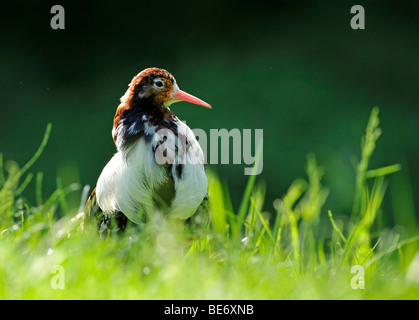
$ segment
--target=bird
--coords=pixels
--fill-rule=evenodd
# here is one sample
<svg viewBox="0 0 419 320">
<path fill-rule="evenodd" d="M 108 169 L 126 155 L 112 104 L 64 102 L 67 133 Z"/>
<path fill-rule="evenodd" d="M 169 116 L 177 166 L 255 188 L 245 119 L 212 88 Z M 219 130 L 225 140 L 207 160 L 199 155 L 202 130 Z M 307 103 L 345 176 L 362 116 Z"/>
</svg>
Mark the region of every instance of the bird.
<svg viewBox="0 0 419 320">
<path fill-rule="evenodd" d="M 153 67 L 145 69 L 133 77 L 126 92 L 121 98 L 113 120 L 112 136 L 117 151 L 103 169 L 97 181 L 96 186 L 87 201 L 84 213 L 83 223 L 89 219 L 96 218 L 96 224 L 100 235 L 104 237 L 112 230 L 120 232 L 125 230 L 128 221 L 138 224 L 145 222 L 157 211 L 162 212 L 165 216 L 186 221 L 208 202 L 208 180 L 205 172 L 206 168 L 205 156 L 192 130 L 169 109 L 173 103 L 184 101 L 211 109 L 211 105 L 200 99 L 181 90 L 172 74 L 163 69 Z"/>
</svg>

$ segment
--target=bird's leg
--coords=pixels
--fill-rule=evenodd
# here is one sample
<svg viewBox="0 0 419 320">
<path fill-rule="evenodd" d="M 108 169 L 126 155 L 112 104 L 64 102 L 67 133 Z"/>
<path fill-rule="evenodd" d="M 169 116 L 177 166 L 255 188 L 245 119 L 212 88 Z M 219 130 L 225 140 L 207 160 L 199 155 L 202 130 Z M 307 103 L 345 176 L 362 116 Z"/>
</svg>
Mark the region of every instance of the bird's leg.
<svg viewBox="0 0 419 320">
<path fill-rule="evenodd" d="M 124 214 L 120 212 L 109 214 L 104 213 L 100 211 L 97 215 L 96 220 L 97 218 L 97 226 L 99 234 L 102 239 L 107 237 L 108 233 L 111 234 L 120 234 L 124 232 L 126 228 L 128 222 L 128 218 Z"/>
<path fill-rule="evenodd" d="M 117 226 L 117 232 L 120 233 L 125 231 L 128 222 L 128 218 L 123 214 L 124 213 L 118 212 L 114 214 L 114 216 Z"/>
<path fill-rule="evenodd" d="M 125 229 L 128 221 L 127 217 L 120 212 L 117 212 L 113 214 L 108 214 L 103 212 L 97 204 L 96 193 L 96 188 L 92 193 L 87 202 L 86 207 L 84 214 L 83 228 L 94 219 L 96 222 L 97 229 L 101 238 L 106 238 L 108 231 L 112 232 L 115 231 L 118 233 L 123 232 Z M 114 221 L 117 225 L 113 228 Z"/>
<path fill-rule="evenodd" d="M 110 231 L 110 219 L 109 215 L 100 211 L 97 216 L 97 226 L 99 233 L 100 237 L 103 239 L 107 237 L 108 231 L 109 229 Z"/>
</svg>

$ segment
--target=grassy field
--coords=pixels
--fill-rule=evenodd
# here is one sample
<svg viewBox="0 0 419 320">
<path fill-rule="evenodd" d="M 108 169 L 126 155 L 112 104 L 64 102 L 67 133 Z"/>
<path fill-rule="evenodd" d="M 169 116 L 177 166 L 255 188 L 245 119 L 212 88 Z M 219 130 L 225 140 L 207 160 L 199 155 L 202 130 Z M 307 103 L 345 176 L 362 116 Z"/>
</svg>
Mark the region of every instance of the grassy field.
<svg viewBox="0 0 419 320">
<path fill-rule="evenodd" d="M 209 172 L 210 219 L 208 223 L 198 221 L 190 226 L 156 216 L 144 226 L 130 225 L 123 236 L 112 235 L 103 240 L 99 239 L 93 226 L 79 231 L 79 220 L 73 218 L 81 209 L 69 207 L 65 197 L 82 186 L 77 185 L 63 186 L 57 178 L 57 189 L 50 197 L 42 194 L 43 173 L 33 174 L 29 172 L 31 166 L 40 156 L 47 143 L 51 129 L 49 125 L 39 150 L 23 168 L 11 160 L 4 161 L 0 153 L 0 299 L 419 299 L 419 274 L 418 235 L 408 235 L 399 227 L 386 224 L 379 218 L 384 214 L 382 204 L 388 184 L 387 175 L 394 174 L 403 169 L 396 163 L 376 169 L 368 168 L 380 132 L 377 107 L 372 112 L 362 139 L 359 161 L 354 173 L 356 181 L 352 212 L 337 212 L 324 206 L 330 190 L 322 184 L 322 177 L 327 168 L 320 167 L 314 155 L 308 155 L 305 179 L 296 179 L 289 187 L 287 193 L 274 201 L 275 212 L 264 212 L 264 197 L 267 187 L 254 176 L 250 176 L 238 209 L 233 208 L 225 181 L 213 172 Z M 32 191 L 28 187 L 35 184 L 36 203 L 29 203 L 24 194 Z M 405 216 L 410 224 L 416 225 L 415 217 Z"/>
</svg>

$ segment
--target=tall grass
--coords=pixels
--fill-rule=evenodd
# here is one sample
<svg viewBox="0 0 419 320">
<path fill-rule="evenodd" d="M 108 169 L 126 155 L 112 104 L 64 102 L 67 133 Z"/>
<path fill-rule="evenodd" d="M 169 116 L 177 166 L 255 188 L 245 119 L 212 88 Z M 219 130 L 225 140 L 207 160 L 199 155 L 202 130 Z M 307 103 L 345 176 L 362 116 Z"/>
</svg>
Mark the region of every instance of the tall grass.
<svg viewBox="0 0 419 320">
<path fill-rule="evenodd" d="M 78 185 L 63 186 L 57 178 L 57 190 L 45 199 L 42 190 L 43 173 L 37 173 L 35 184 L 36 204 L 29 203 L 22 194 L 35 175 L 27 172 L 46 146 L 51 129 L 49 124 L 39 149 L 28 163 L 21 168 L 13 161 L 4 162 L 0 153 L 0 299 L 72 299 L 76 298 L 121 299 L 127 298 L 150 299 L 312 299 L 419 298 L 419 287 L 416 275 L 419 271 L 419 255 L 410 263 L 414 255 L 407 256 L 406 246 L 419 240 L 417 233 L 403 239 L 396 229 L 380 229 L 374 224 L 381 211 L 388 183 L 387 176 L 401 170 L 400 165 L 396 164 L 376 169 L 369 168 L 369 162 L 380 134 L 378 112 L 376 107 L 372 112 L 361 142 L 361 156 L 355 173 L 356 181 L 352 213 L 338 213 L 324 207 L 330 190 L 321 183 L 326 168 L 319 166 L 314 155 L 307 156 L 306 179 L 296 179 L 285 194 L 274 202 L 275 213 L 264 211 L 264 201 L 267 186 L 250 176 L 238 209 L 234 209 L 226 183 L 213 172 L 209 172 L 210 223 L 198 223 L 187 226 L 181 222 L 163 218 L 157 214 L 145 225 L 129 225 L 125 233 L 101 240 L 93 227 L 80 230 L 80 219 L 68 214 L 59 220 L 57 210 L 68 213 L 76 208 L 70 208 L 65 198 L 70 192 L 80 189 Z M 355 264 L 365 268 L 365 289 L 353 289 L 350 282 L 355 275 L 350 270 Z M 55 289 L 50 283 L 54 280 L 56 265 L 64 269 L 65 289 Z"/>
</svg>

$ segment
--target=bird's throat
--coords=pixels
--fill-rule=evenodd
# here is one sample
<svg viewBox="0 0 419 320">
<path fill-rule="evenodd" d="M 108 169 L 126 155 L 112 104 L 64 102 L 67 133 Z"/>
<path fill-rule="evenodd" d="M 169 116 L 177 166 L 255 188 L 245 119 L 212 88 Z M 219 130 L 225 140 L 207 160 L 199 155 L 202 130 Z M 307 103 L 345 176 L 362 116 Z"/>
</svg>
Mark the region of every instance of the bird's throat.
<svg viewBox="0 0 419 320">
<path fill-rule="evenodd" d="M 163 128 L 172 130 L 176 135 L 177 131 L 177 118 L 168 108 L 154 100 L 145 98 L 132 98 L 121 102 L 115 114 L 113 130 L 113 137 L 118 149 L 125 149 L 140 138 L 144 138 L 147 142 L 151 141 L 154 135 L 158 130 Z"/>
</svg>

